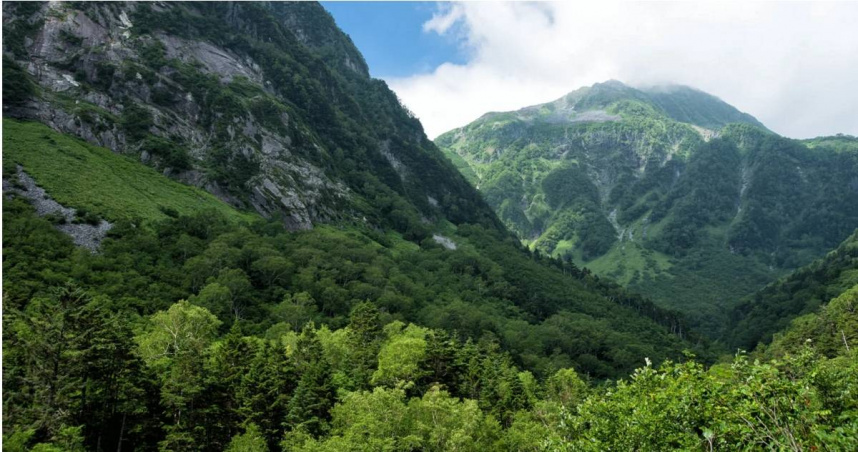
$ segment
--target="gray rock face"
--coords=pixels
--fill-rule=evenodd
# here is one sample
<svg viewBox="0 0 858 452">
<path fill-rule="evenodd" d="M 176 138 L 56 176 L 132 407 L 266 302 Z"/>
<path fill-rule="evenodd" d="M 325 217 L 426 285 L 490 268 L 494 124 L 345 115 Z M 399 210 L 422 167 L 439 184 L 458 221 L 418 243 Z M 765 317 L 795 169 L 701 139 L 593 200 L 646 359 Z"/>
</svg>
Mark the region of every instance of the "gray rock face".
<svg viewBox="0 0 858 452">
<path fill-rule="evenodd" d="M 380 152 L 390 164 L 394 169 L 401 179 L 404 180 L 407 176 L 408 169 L 394 154 L 391 150 L 390 143 L 389 139 L 382 142 Z"/>
<path fill-rule="evenodd" d="M 199 62 L 204 66 L 207 72 L 218 75 L 223 83 L 228 83 L 238 76 L 245 77 L 251 81 L 261 85 L 264 81 L 262 75 L 258 72 L 256 64 L 251 60 L 245 60 L 229 51 L 215 46 L 207 42 L 185 40 L 174 36 L 159 33 L 155 36 L 164 44 L 167 58 L 176 58 L 187 63 Z"/>
<path fill-rule="evenodd" d="M 569 119 L 570 122 L 597 122 L 618 121 L 622 119 L 619 115 L 613 115 L 608 113 L 603 110 L 589 110 L 576 114 Z"/>
<path fill-rule="evenodd" d="M 16 195 L 28 199 L 35 208 L 37 215 L 42 216 L 52 215 L 61 217 L 65 220 L 55 227 L 72 238 L 74 244 L 93 252 L 97 251 L 102 241 L 113 225 L 103 219 L 96 225 L 74 222 L 77 213 L 76 209 L 65 207 L 49 197 L 45 190 L 38 186 L 32 178 L 18 165 L 17 170 L 17 185 L 7 180 L 3 179 L 3 191 L 6 196 Z"/>
</svg>

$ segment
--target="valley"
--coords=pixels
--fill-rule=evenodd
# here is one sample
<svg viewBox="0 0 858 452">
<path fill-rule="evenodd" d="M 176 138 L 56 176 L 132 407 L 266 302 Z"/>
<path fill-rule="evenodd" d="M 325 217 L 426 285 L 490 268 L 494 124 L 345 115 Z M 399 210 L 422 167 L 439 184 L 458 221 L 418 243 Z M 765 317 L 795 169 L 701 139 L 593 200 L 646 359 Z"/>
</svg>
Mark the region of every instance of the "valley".
<svg viewBox="0 0 858 452">
<path fill-rule="evenodd" d="M 553 102 L 503 113 L 493 112 L 430 141 L 421 122 L 384 80 L 375 77 L 353 39 L 339 28 L 327 5 L 311 2 L 4 2 L 2 162 L 3 449 L 14 452 L 95 451 L 354 451 L 853 450 L 858 448 L 858 138 L 841 135 L 798 141 L 777 135 L 753 117 L 704 92 L 684 86 L 633 87 L 614 80 L 579 89 Z"/>
</svg>

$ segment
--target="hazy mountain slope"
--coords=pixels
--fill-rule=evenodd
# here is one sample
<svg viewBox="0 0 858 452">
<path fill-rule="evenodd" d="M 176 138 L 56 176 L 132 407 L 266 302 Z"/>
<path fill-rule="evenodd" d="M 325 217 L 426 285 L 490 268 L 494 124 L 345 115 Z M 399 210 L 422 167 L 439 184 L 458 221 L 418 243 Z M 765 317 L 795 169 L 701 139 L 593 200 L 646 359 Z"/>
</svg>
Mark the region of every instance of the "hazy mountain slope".
<svg viewBox="0 0 858 452">
<path fill-rule="evenodd" d="M 731 316 L 734 323 L 730 330 L 730 344 L 736 347 L 751 349 L 758 343 L 769 343 L 775 333 L 786 329 L 796 317 L 818 313 L 823 306 L 849 289 L 858 284 L 858 230 L 839 246 L 820 259 L 792 273 L 783 279 L 769 285 L 744 301 L 732 311 Z M 788 333 L 792 336 L 800 333 Z"/>
<path fill-rule="evenodd" d="M 467 165 L 471 180 L 509 228 L 533 249 L 576 262 L 651 296 L 664 305 L 679 309 L 696 318 L 695 324 L 717 337 L 730 306 L 775 278 L 822 255 L 842 241 L 858 223 L 858 154 L 847 147 L 837 153 L 825 145 L 812 146 L 780 137 L 759 127 L 759 122 L 714 97 L 686 87 L 638 90 L 613 81 L 576 91 L 556 101 L 508 113 L 490 113 L 471 124 L 440 136 L 436 142 L 458 166 Z"/>
<path fill-rule="evenodd" d="M 693 124 L 710 129 L 718 129 L 730 123 L 744 123 L 754 125 L 761 128 L 766 128 L 757 119 L 746 113 L 741 112 L 734 107 L 716 97 L 704 92 L 683 85 L 667 85 L 643 89 L 649 101 L 663 110 L 668 116 L 677 121 Z"/>
<path fill-rule="evenodd" d="M 313 223 L 341 218 L 364 220 L 422 237 L 429 233 L 427 224 L 443 219 L 497 226 L 491 211 L 426 138 L 420 126 L 382 81 L 371 79 L 361 55 L 318 3 L 9 3 L 4 3 L 5 50 L 4 68 L 25 77 L 4 83 L 4 95 L 11 98 L 4 115 L 39 120 L 56 129 L 138 159 L 178 180 L 199 186 L 237 207 L 254 210 L 267 217 L 279 217 L 292 229 L 308 229 Z"/>
</svg>

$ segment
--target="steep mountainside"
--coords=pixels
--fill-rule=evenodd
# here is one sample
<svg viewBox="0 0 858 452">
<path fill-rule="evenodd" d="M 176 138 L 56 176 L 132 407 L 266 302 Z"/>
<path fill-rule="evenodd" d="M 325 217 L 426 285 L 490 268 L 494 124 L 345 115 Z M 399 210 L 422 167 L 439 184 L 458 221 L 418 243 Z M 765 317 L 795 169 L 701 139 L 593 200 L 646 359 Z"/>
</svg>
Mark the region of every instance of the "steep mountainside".
<svg viewBox="0 0 858 452">
<path fill-rule="evenodd" d="M 788 327 L 782 331 L 774 334 L 771 344 L 758 347 L 757 353 L 767 358 L 781 358 L 788 354 L 800 352 L 804 348 L 811 346 L 821 354 L 827 357 L 834 357 L 843 356 L 855 362 L 855 347 L 858 342 L 858 284 L 855 284 L 840 295 L 821 306 L 816 312 L 812 312 L 793 319 Z"/>
<path fill-rule="evenodd" d="M 578 90 L 554 102 L 505 113 L 490 113 L 471 124 L 442 135 L 435 141 L 483 194 L 501 218 L 531 249 L 576 262 L 651 296 L 664 305 L 689 313 L 700 327 L 716 338 L 732 304 L 789 270 L 805 264 L 838 245 L 858 224 L 858 157 L 850 137 L 811 140 L 806 143 L 782 138 L 764 129 L 758 121 L 714 97 L 691 88 L 667 87 L 638 90 L 613 81 Z"/>
<path fill-rule="evenodd" d="M 133 157 L 181 181 L 201 187 L 233 205 L 284 221 L 290 229 L 307 229 L 317 222 L 344 219 L 366 221 L 375 226 L 390 226 L 413 237 L 426 237 L 433 222 L 445 220 L 498 226 L 493 214 L 426 138 L 418 121 L 403 108 L 383 81 L 371 79 L 362 56 L 317 3 L 212 3 L 32 3 L 4 2 L 4 69 L 13 76 L 4 85 L 7 117 L 39 120 L 55 129 Z"/>
<path fill-rule="evenodd" d="M 847 240 L 824 257 L 796 271 L 785 278 L 769 285 L 738 305 L 731 314 L 733 323 L 731 327 L 730 342 L 732 346 L 749 350 L 759 343 L 765 344 L 771 342 L 773 334 L 786 329 L 796 317 L 804 316 L 803 324 L 814 316 L 825 315 L 823 306 L 858 284 L 858 229 Z M 848 340 L 858 340 L 853 331 Z M 852 307 L 852 318 L 858 315 Z M 787 335 L 797 336 L 799 332 L 795 331 Z M 801 329 L 797 324 L 792 330 Z M 855 298 L 854 291 L 850 299 Z"/>
</svg>

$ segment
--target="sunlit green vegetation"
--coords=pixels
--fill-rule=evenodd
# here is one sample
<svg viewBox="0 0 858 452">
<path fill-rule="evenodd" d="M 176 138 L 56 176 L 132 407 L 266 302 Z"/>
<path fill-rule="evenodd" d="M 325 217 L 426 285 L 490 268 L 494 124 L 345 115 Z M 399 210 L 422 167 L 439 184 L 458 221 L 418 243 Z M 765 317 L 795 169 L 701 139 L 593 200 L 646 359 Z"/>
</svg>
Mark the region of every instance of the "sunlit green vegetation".
<svg viewBox="0 0 858 452">
<path fill-rule="evenodd" d="M 114 153 L 107 149 L 91 145 L 81 140 L 57 133 L 43 124 L 3 119 L 3 175 L 13 177 L 17 164 L 56 200 L 66 206 L 89 211 L 111 221 L 124 220 L 163 220 L 170 214 L 186 214 L 212 209 L 232 220 L 250 219 L 256 215 L 240 213 L 205 191 L 178 183 L 131 159 Z"/>
<path fill-rule="evenodd" d="M 4 442 L 9 450 L 86 450 L 128 443 L 137 449 L 269 451 L 416 450 L 648 450 L 851 450 L 858 444 L 858 361 L 854 351 L 824 337 L 836 332 L 828 328 L 803 328 L 825 345 L 822 354 L 810 340 L 795 344 L 787 335 L 779 344 L 782 358 L 764 363 L 739 354 L 733 361 L 707 369 L 690 358 L 655 366 L 648 362 L 625 380 L 597 384 L 569 367 L 539 378 L 517 366 L 492 338 L 463 341 L 442 331 L 391 320 L 372 303 L 357 303 L 343 328 L 333 330 L 308 323 L 299 331 L 291 325 L 270 329 L 264 338 L 244 336 L 237 322 L 224 334 L 221 321 L 205 308 L 183 300 L 145 317 L 126 311 L 111 312 L 104 309 L 108 297 L 93 297 L 68 283 L 31 300 L 23 311 L 14 311 L 7 316 L 4 387 L 10 396 L 6 398 Z M 822 314 L 825 320 L 834 315 L 850 341 L 858 338 L 858 320 L 854 311 L 855 289 Z"/>
</svg>

